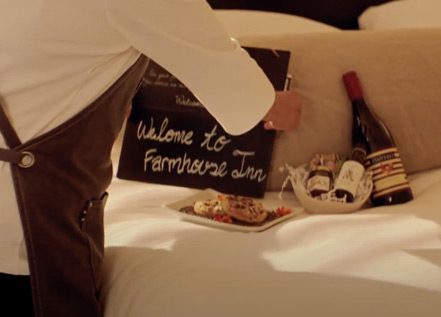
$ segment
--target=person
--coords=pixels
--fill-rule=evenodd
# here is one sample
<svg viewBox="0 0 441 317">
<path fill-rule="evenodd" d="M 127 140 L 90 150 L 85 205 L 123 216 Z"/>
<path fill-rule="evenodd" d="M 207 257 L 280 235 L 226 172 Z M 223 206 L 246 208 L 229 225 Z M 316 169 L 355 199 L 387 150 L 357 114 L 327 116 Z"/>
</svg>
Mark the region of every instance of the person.
<svg viewBox="0 0 441 317">
<path fill-rule="evenodd" d="M 299 123 L 301 104 L 299 96 L 294 92 L 276 92 L 260 69 L 236 41 L 230 39 L 205 0 L 71 0 L 13 1 L 0 0 L 2 9 L 0 13 L 0 233 L 0 300 L 3 313 L 11 309 L 16 316 L 100 316 L 102 312 L 99 302 L 99 271 L 104 249 L 103 210 L 107 195 L 105 191 L 112 178 L 110 151 L 123 122 L 129 105 L 148 63 L 147 56 L 163 66 L 187 86 L 230 134 L 242 134 L 263 119 L 267 129 L 288 130 L 295 128 Z M 233 115 L 239 108 L 246 116 Z"/>
</svg>

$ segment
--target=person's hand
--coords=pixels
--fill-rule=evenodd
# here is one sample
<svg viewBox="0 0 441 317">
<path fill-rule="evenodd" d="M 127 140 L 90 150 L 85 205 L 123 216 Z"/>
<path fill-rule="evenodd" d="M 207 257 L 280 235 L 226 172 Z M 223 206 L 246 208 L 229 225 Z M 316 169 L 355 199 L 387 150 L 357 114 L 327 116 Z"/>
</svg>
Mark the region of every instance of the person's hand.
<svg viewBox="0 0 441 317">
<path fill-rule="evenodd" d="M 301 113 L 302 105 L 299 95 L 295 92 L 290 90 L 291 91 L 280 91 L 276 92 L 276 96 L 275 101 L 273 105 L 263 120 L 265 121 L 264 128 L 269 130 L 286 131 L 292 130 L 296 128 L 300 122 Z"/>
</svg>

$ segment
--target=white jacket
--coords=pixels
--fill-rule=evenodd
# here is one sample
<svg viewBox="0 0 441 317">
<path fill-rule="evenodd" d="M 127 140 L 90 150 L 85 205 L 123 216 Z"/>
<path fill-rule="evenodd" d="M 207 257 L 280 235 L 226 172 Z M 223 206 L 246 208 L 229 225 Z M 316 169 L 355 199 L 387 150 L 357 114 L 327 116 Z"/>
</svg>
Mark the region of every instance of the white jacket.
<svg viewBox="0 0 441 317">
<path fill-rule="evenodd" d="M 32 139 L 64 122 L 92 102 L 135 62 L 142 52 L 172 73 L 192 91 L 226 130 L 232 134 L 240 134 L 252 128 L 268 111 L 274 100 L 274 89 L 256 63 L 228 35 L 205 0 L 0 0 L 0 88 L 0 94 L 9 116 L 22 142 Z M 23 237 L 8 163 L 0 162 L 0 272 L 15 274 L 28 274 L 27 262 L 23 244 Z M 0 147 L 7 147 L 0 135 Z"/>
</svg>

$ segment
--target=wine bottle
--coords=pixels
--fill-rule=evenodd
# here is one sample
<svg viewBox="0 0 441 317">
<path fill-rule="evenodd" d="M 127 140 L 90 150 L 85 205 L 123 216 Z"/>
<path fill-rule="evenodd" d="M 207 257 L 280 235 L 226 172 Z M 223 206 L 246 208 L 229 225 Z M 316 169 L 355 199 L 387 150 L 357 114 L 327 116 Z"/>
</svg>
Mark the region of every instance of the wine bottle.
<svg viewBox="0 0 441 317">
<path fill-rule="evenodd" d="M 338 157 L 337 155 L 333 154 L 316 153 L 312 158 L 309 163 L 309 171 L 305 186 L 308 192 L 312 197 L 316 197 L 320 198 L 324 194 L 328 192 L 332 189 L 333 177 L 333 172 L 335 168 Z"/>
<path fill-rule="evenodd" d="M 334 188 L 336 197 L 343 199 L 349 203 L 354 201 L 360 182 L 365 172 L 364 162 L 368 151 L 368 144 L 366 139 L 362 132 L 362 129 L 359 115 L 357 109 L 353 109 L 352 140 L 352 152 L 350 158 L 343 163 L 336 179 Z"/>
<path fill-rule="evenodd" d="M 364 164 L 367 170 L 371 171 L 373 175 L 373 189 L 371 199 L 373 205 L 377 206 L 404 203 L 413 199 L 413 196 L 404 166 L 399 153 L 392 136 L 389 130 L 384 123 L 373 110 L 369 107 L 364 98 L 362 89 L 356 72 L 351 71 L 343 74 L 343 79 L 349 98 L 356 113 L 358 113 L 362 132 L 368 142 L 369 148 L 369 152 L 365 160 Z"/>
<path fill-rule="evenodd" d="M 320 165 L 311 170 L 307 179 L 306 187 L 308 191 L 312 197 L 319 197 L 323 194 L 329 192 L 332 187 L 332 173 L 328 167 Z"/>
</svg>

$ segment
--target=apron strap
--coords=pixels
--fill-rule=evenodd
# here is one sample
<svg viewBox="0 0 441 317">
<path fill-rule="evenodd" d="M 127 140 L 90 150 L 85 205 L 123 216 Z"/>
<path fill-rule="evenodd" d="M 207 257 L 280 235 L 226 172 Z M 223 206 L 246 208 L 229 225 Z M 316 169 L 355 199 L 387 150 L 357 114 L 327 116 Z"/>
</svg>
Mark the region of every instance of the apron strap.
<svg viewBox="0 0 441 317">
<path fill-rule="evenodd" d="M 14 148 L 22 144 L 15 130 L 12 126 L 7 116 L 6 115 L 3 104 L 0 101 L 0 132 L 1 132 L 6 143 L 9 147 L 10 148 Z"/>
<path fill-rule="evenodd" d="M 32 166 L 35 161 L 34 155 L 27 151 L 17 151 L 12 149 L 22 144 L 15 130 L 12 126 L 4 110 L 3 104 L 0 101 L 0 131 L 6 143 L 10 149 L 4 149 L 0 148 L 0 161 L 4 161 L 15 164 L 23 168 L 27 168 Z"/>
<path fill-rule="evenodd" d="M 18 164 L 21 162 L 23 154 L 19 152 L 12 150 L 4 149 L 0 148 L 0 161 L 4 161 L 12 163 Z"/>
<path fill-rule="evenodd" d="M 35 159 L 34 155 L 30 152 L 26 151 L 17 151 L 8 149 L 4 149 L 0 148 L 0 161 L 3 161 L 15 164 L 22 168 L 28 168 L 35 164 Z"/>
</svg>

